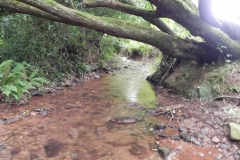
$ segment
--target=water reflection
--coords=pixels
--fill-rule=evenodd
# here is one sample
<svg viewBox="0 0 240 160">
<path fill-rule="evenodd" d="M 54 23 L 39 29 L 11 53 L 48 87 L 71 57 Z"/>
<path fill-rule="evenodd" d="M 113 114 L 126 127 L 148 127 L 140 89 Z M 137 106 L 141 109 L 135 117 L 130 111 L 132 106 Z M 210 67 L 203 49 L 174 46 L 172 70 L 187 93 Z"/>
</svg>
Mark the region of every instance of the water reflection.
<svg viewBox="0 0 240 160">
<path fill-rule="evenodd" d="M 116 76 L 111 76 L 105 77 L 105 81 L 109 84 L 108 87 L 112 89 L 110 93 L 120 101 L 139 103 L 145 107 L 148 108 L 154 108 L 155 106 L 153 102 L 156 100 L 155 93 L 152 88 L 150 84 L 145 80 L 147 76 L 151 74 L 153 70 L 152 65 L 141 62 L 133 61 L 129 60 L 125 57 L 120 57 L 120 62 L 118 66 L 122 68 L 120 71 L 116 72 Z"/>
</svg>

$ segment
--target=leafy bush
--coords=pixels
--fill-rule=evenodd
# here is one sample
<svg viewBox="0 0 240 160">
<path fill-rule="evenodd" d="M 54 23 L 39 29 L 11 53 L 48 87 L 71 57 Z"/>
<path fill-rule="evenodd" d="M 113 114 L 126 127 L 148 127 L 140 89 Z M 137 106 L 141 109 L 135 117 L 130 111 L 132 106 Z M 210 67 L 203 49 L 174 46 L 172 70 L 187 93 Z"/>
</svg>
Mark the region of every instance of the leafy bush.
<svg viewBox="0 0 240 160">
<path fill-rule="evenodd" d="M 25 93 L 29 95 L 29 90 L 32 89 L 38 88 L 42 86 L 42 84 L 47 84 L 48 82 L 47 80 L 41 77 L 38 77 L 38 70 L 32 70 L 33 68 L 28 64 L 24 62 L 25 63 L 17 63 L 12 60 L 8 60 L 3 62 L 0 64 L 0 90 L 3 95 L 4 95 L 5 101 L 10 102 L 14 101 L 15 100 L 19 101 Z"/>
</svg>

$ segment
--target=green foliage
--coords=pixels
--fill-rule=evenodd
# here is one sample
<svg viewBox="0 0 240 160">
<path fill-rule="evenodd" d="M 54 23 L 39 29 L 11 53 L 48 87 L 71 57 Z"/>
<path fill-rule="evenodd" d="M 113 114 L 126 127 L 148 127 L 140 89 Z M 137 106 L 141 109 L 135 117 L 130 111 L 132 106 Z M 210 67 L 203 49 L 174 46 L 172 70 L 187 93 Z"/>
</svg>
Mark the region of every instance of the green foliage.
<svg viewBox="0 0 240 160">
<path fill-rule="evenodd" d="M 149 24 L 150 23 L 146 21 L 141 18 L 141 17 L 128 14 L 126 14 L 122 12 L 107 8 L 101 8 L 103 7 L 95 8 L 87 8 L 79 7 L 79 11 L 80 10 L 84 12 L 87 12 L 97 16 L 101 16 L 115 18 L 117 19 L 135 23 L 144 25 L 148 26 Z M 135 6 L 139 8 L 148 9 L 149 9 L 150 6 L 149 3 L 141 0 L 117 0 L 123 3 Z"/>
<path fill-rule="evenodd" d="M 139 42 L 131 40 L 129 40 L 124 43 L 123 44 L 123 52 L 130 56 L 130 57 L 133 56 L 144 56 L 149 54 L 152 47 L 149 45 Z"/>
<path fill-rule="evenodd" d="M 1 93 L 5 96 L 5 101 L 12 102 L 10 101 L 17 100 L 17 101 L 22 98 L 23 94 L 29 94 L 29 90 L 32 89 L 38 88 L 42 86 L 42 84 L 47 84 L 48 82 L 47 80 L 41 77 L 38 77 L 38 70 L 31 72 L 31 68 L 32 68 L 29 64 L 25 63 L 17 63 L 12 60 L 8 60 L 3 62 L 0 64 L 0 89 Z"/>
<path fill-rule="evenodd" d="M 46 76 L 52 80 L 59 80 L 69 74 L 80 74 L 84 72 L 88 72 L 88 69 L 85 63 L 89 64 L 88 60 L 86 60 L 89 54 L 94 54 L 95 60 L 99 60 L 99 64 L 103 65 L 107 62 L 112 60 L 115 55 L 120 52 L 123 40 L 119 40 L 116 38 L 110 37 L 89 29 L 71 26 L 38 18 L 20 14 L 9 15 L 0 17 L 0 30 L 1 34 L 0 39 L 0 61 L 4 61 L 11 59 L 17 62 L 21 62 L 25 61 L 33 66 L 39 67 L 39 73 Z M 139 23 L 146 25 L 150 25 L 141 18 L 124 14 L 110 9 L 102 8 L 86 9 L 82 7 L 82 1 L 74 1 L 75 8 L 82 11 L 92 13 L 96 15 L 116 18 L 127 21 Z M 148 8 L 151 6 L 143 1 L 134 1 L 138 7 L 144 8 Z M 56 0 L 66 6 L 71 6 L 70 2 L 66 0 Z M 145 50 L 143 45 L 142 47 L 141 51 Z"/>
<path fill-rule="evenodd" d="M 100 42 L 101 52 L 101 58 L 99 62 L 100 67 L 101 66 L 104 66 L 106 62 L 108 62 L 114 59 L 115 57 L 119 52 L 122 46 L 121 45 L 121 44 L 120 40 L 114 37 L 106 35 L 104 35 L 101 40 Z"/>
<path fill-rule="evenodd" d="M 4 42 L 2 37 L 4 36 L 0 36 L 0 46 L 4 45 Z"/>
<path fill-rule="evenodd" d="M 162 54 L 158 54 L 158 55 L 154 60 L 154 65 L 153 65 L 155 70 L 159 69 L 161 67 L 162 57 L 163 57 Z"/>
<path fill-rule="evenodd" d="M 4 61 L 10 59 L 19 62 L 25 61 L 30 64 L 39 68 L 39 72 L 47 77 L 52 80 L 57 80 L 69 74 L 78 74 L 81 72 L 85 72 L 84 61 L 83 63 L 84 58 L 89 52 L 89 50 L 97 56 L 99 48 L 96 47 L 99 42 L 101 38 L 102 34 L 101 34 L 89 29 L 76 27 L 49 21 L 39 18 L 32 18 L 31 16 L 21 15 L 15 14 L 17 15 L 11 15 L 4 17 L 0 17 L 0 32 L 2 33 L 2 37 L 0 39 L 0 61 Z"/>
<path fill-rule="evenodd" d="M 240 87 L 238 86 L 234 86 L 236 87 L 229 87 L 228 90 L 236 93 L 240 93 Z"/>
<path fill-rule="evenodd" d="M 167 18 L 162 18 L 162 20 L 166 23 L 169 28 L 175 32 L 178 36 L 182 38 L 191 37 L 191 35 L 189 31 L 184 28 L 184 27 L 172 20 Z"/>
</svg>

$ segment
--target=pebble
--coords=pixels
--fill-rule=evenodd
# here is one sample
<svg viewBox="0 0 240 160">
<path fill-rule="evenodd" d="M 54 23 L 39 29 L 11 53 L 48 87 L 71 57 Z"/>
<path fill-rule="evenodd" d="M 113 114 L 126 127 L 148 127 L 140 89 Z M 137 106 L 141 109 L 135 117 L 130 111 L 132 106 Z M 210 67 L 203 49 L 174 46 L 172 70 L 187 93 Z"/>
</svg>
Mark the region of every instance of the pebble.
<svg viewBox="0 0 240 160">
<path fill-rule="evenodd" d="M 39 158 L 38 154 L 32 151 L 30 153 L 29 159 L 30 157 L 30 160 L 38 159 Z"/>
<path fill-rule="evenodd" d="M 211 142 L 218 143 L 220 142 L 219 137 L 218 139 L 215 135 L 211 140 L 213 141 Z"/>
<path fill-rule="evenodd" d="M 186 132 L 187 134 L 188 130 L 188 129 L 182 126 L 180 126 L 179 129 L 180 132 Z"/>
<path fill-rule="evenodd" d="M 3 141 L 4 141 L 8 140 L 9 136 L 4 136 L 0 139 Z"/>
<path fill-rule="evenodd" d="M 95 80 L 96 79 L 99 79 L 100 77 L 100 75 L 94 75 Z"/>
<path fill-rule="evenodd" d="M 192 143 L 199 146 L 201 145 L 201 142 L 196 140 L 193 140 Z"/>
<path fill-rule="evenodd" d="M 54 130 L 58 129 L 57 128 L 57 126 L 50 126 L 49 129 Z"/>
<path fill-rule="evenodd" d="M 176 126 L 172 124 L 168 124 L 168 127 L 172 128 L 176 128 Z"/>
<path fill-rule="evenodd" d="M 175 140 L 180 140 L 181 138 L 179 134 L 177 134 L 170 137 L 172 138 L 170 139 Z"/>
<path fill-rule="evenodd" d="M 156 124 L 155 124 L 153 128 L 156 130 L 161 129 L 165 129 L 166 128 L 166 124 L 164 123 L 158 123 Z"/>
<path fill-rule="evenodd" d="M 239 151 L 238 149 L 237 154 L 240 155 L 240 150 Z"/>
<path fill-rule="evenodd" d="M 74 84 L 65 84 L 65 87 L 69 88 L 73 88 L 74 86 Z"/>
<path fill-rule="evenodd" d="M 63 88 L 61 87 L 55 87 L 56 90 L 63 90 Z"/>
<path fill-rule="evenodd" d="M 169 136 L 167 134 L 161 133 L 157 135 L 159 136 L 157 137 L 161 137 L 166 138 Z"/>
<path fill-rule="evenodd" d="M 30 95 L 35 96 L 43 96 L 43 92 L 39 90 L 34 92 Z"/>
<path fill-rule="evenodd" d="M 204 154 L 200 152 L 197 154 L 202 157 L 204 157 Z"/>
<path fill-rule="evenodd" d="M 190 137 L 186 132 L 182 132 L 180 135 L 181 138 L 186 142 L 190 142 Z"/>
<path fill-rule="evenodd" d="M 159 146 L 158 151 L 160 154 L 160 156 L 164 159 L 168 158 L 167 157 L 171 151 L 171 149 L 167 147 L 160 147 Z"/>
<path fill-rule="evenodd" d="M 17 147 L 14 147 L 12 151 L 11 150 L 11 154 L 15 154 L 15 155 L 20 153 L 21 152 L 21 148 Z"/>
<path fill-rule="evenodd" d="M 221 126 L 218 125 L 213 125 L 214 129 L 217 129 Z"/>
<path fill-rule="evenodd" d="M 222 159 L 223 155 L 219 153 L 218 153 L 213 156 L 217 159 Z"/>
</svg>

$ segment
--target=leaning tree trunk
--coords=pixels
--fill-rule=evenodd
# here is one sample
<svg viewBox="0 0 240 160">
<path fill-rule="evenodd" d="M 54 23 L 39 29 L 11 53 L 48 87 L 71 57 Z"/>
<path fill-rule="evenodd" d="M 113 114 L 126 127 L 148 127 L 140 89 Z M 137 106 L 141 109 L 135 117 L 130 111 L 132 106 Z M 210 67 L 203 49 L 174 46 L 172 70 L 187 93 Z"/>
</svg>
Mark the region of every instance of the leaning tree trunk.
<svg viewBox="0 0 240 160">
<path fill-rule="evenodd" d="M 208 20 L 204 19 L 202 20 L 199 15 L 199 14 L 194 11 L 188 4 L 192 0 L 186 0 L 182 1 L 174 0 L 170 1 L 166 0 L 157 1 L 153 0 L 147 0 L 151 3 L 154 4 L 157 8 L 157 13 L 162 16 L 165 17 L 169 18 L 175 21 L 183 26 L 188 30 L 190 31 L 192 35 L 201 37 L 209 44 L 216 48 L 221 50 L 221 54 L 225 60 L 226 57 L 230 60 L 240 59 L 240 47 L 239 42 L 234 40 L 229 37 L 231 35 L 228 35 L 221 30 L 217 28 L 213 27 L 211 22 L 216 23 L 212 17 Z M 207 7 L 202 11 L 201 15 L 201 17 L 205 17 L 209 15 L 204 15 L 202 14 L 207 14 L 209 13 L 211 8 L 204 5 L 207 3 L 206 1 L 211 2 L 211 0 L 199 0 L 200 4 L 200 8 L 202 4 L 203 5 L 205 6 L 202 7 Z M 229 22 L 226 23 L 229 25 L 217 26 L 216 24 L 217 27 L 222 28 L 228 28 L 225 26 L 232 25 L 235 31 L 237 27 Z M 203 20 L 207 20 L 207 23 L 204 21 Z M 233 29 L 229 32 L 232 33 Z M 221 46 L 225 46 L 223 47 L 221 49 Z M 203 3 L 200 2 L 204 1 Z M 179 6 L 181 5 L 182 7 Z M 190 8 L 188 9 L 185 8 Z M 224 29 L 227 30 L 229 29 Z"/>
</svg>

